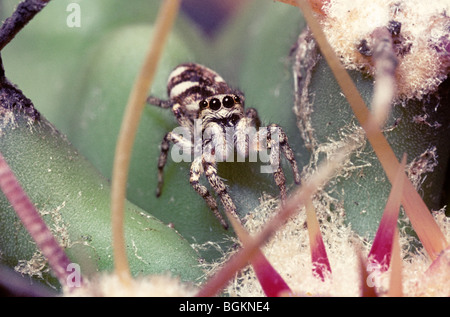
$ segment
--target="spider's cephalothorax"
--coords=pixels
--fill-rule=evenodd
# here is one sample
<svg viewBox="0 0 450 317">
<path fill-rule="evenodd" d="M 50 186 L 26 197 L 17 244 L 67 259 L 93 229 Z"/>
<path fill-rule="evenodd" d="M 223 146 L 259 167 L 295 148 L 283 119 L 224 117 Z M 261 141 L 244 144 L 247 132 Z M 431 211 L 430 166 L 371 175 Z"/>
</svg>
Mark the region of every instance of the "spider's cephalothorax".
<svg viewBox="0 0 450 317">
<path fill-rule="evenodd" d="M 220 198 L 225 210 L 238 219 L 235 206 L 222 179 L 217 174 L 216 162 L 226 159 L 230 152 L 235 150 L 241 157 L 248 157 L 250 153 L 272 149 L 269 157 L 270 165 L 273 169 L 274 179 L 280 190 L 282 202 L 286 197 L 285 177 L 279 161 L 280 149 L 292 166 L 295 183 L 300 184 L 300 177 L 293 152 L 288 143 L 287 137 L 281 128 L 274 124 L 260 129 L 260 120 L 256 110 L 252 108 L 244 109 L 244 96 L 242 92 L 230 88 L 220 75 L 205 66 L 192 63 L 178 65 L 171 73 L 167 84 L 169 100 L 164 101 L 151 96 L 147 99 L 149 103 L 165 108 L 171 108 L 180 126 L 187 129 L 191 138 L 186 138 L 186 133 L 178 134 L 173 131 L 166 134 L 161 144 L 161 152 L 158 163 L 158 178 L 157 197 L 161 194 L 163 182 L 163 169 L 166 163 L 170 142 L 201 155 L 194 155 L 190 171 L 190 183 L 195 190 L 206 202 L 225 228 L 227 224 L 219 212 L 216 201 L 205 186 L 199 183 L 200 176 L 204 173 L 209 183 Z M 196 134 L 195 129 L 199 126 L 202 132 Z M 200 141 L 194 139 L 198 134 L 202 137 Z"/>
</svg>

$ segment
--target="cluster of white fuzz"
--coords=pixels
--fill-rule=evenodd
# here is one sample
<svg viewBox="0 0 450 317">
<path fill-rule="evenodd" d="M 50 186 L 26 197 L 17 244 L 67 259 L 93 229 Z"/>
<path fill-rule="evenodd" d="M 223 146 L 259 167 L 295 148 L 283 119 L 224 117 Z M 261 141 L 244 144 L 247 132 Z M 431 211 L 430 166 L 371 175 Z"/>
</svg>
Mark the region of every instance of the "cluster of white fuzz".
<svg viewBox="0 0 450 317">
<path fill-rule="evenodd" d="M 391 271 L 378 275 L 368 273 L 362 281 L 361 266 L 361 259 L 365 259 L 371 246 L 362 238 L 354 234 L 349 226 L 345 225 L 338 213 L 329 213 L 329 204 L 315 200 L 314 203 L 320 224 L 323 238 L 332 272 L 324 281 L 312 273 L 311 254 L 305 213 L 302 209 L 296 216 L 290 219 L 282 229 L 278 231 L 262 250 L 271 264 L 287 283 L 296 296 L 361 296 L 363 284 L 374 286 L 377 293 L 382 296 L 388 293 Z M 438 269 L 434 275 L 425 273 L 432 263 L 424 250 L 416 250 L 412 252 L 409 247 L 412 239 L 407 233 L 400 233 L 400 244 L 402 248 L 402 290 L 404 296 L 450 296 L 450 283 L 442 283 L 450 279 L 450 272 L 446 268 L 450 262 L 450 250 L 443 257 L 443 261 L 449 262 Z M 236 275 L 235 279 L 228 285 L 226 292 L 232 296 L 265 296 L 252 267 L 248 267 Z M 274 214 L 277 209 L 278 200 L 270 199 L 263 202 L 257 211 L 247 216 L 245 225 L 248 231 L 253 234 L 257 233 Z M 433 214 L 448 241 L 450 238 L 450 222 L 443 209 Z"/>
<path fill-rule="evenodd" d="M 306 225 L 306 216 L 305 211 L 301 210 L 298 215 L 290 219 L 282 229 L 278 231 L 262 250 L 269 262 L 298 296 L 359 296 L 359 268 L 357 259 L 358 255 L 355 251 L 355 238 L 350 228 L 344 225 L 337 214 L 333 215 L 333 223 L 322 223 L 322 230 L 324 242 L 327 247 L 332 245 L 332 249 L 326 248 L 332 270 L 332 278 L 327 278 L 323 281 L 312 274 L 311 256 L 308 232 Z M 232 296 L 265 296 L 263 291 L 252 268 L 249 266 L 230 283 L 227 291 Z M 257 211 L 246 217 L 245 225 L 248 231 L 253 234 L 257 233 L 276 212 L 279 201 L 272 198 L 263 202 Z M 315 201 L 314 204 L 316 209 L 329 208 Z"/>
<path fill-rule="evenodd" d="M 177 278 L 166 275 L 154 275 L 138 277 L 129 281 L 129 285 L 124 284 L 117 274 L 102 274 L 90 280 L 84 281 L 83 286 L 69 290 L 65 290 L 64 295 L 71 297 L 75 296 L 78 297 L 190 297 L 194 296 L 197 291 L 193 286 L 182 282 Z"/>
<path fill-rule="evenodd" d="M 431 1 L 415 0 L 330 0 L 324 1 L 323 14 L 320 19 L 327 38 L 333 48 L 348 69 L 362 69 L 372 74 L 374 73 L 373 62 L 371 56 L 364 56 L 359 50 L 360 45 L 363 40 L 370 44 L 375 29 L 388 26 L 391 20 L 401 24 L 401 29 L 397 39 L 399 43 L 395 44 L 402 53 L 397 55 L 399 63 L 396 74 L 397 88 L 397 95 L 401 98 L 421 98 L 426 94 L 434 92 L 439 85 L 448 75 L 450 55 L 448 51 L 450 40 L 450 19 L 447 15 L 450 11 L 450 2 L 446 0 L 435 0 Z"/>
</svg>

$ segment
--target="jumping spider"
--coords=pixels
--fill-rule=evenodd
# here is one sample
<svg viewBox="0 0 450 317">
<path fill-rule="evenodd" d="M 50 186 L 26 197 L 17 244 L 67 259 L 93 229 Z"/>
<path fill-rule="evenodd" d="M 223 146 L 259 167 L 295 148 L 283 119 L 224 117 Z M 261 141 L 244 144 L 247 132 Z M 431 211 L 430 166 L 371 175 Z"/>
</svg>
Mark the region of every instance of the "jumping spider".
<svg viewBox="0 0 450 317">
<path fill-rule="evenodd" d="M 244 96 L 242 92 L 230 88 L 221 76 L 207 67 L 192 63 L 186 63 L 176 67 L 169 76 L 167 85 L 169 100 L 163 100 L 150 96 L 147 100 L 149 104 L 171 109 L 180 126 L 189 130 L 191 136 L 195 135 L 194 130 L 199 121 L 202 135 L 200 142 L 196 142 L 193 136 L 189 139 L 173 131 L 166 134 L 161 142 L 161 151 L 158 163 L 158 183 L 156 195 L 160 196 L 163 183 L 163 169 L 166 163 L 171 142 L 198 154 L 200 149 L 200 155 L 195 155 L 190 169 L 190 184 L 195 190 L 206 202 L 225 229 L 229 227 L 219 212 L 216 201 L 205 186 L 199 183 L 200 175 L 204 173 L 209 183 L 221 200 L 225 210 L 238 219 L 236 212 L 236 207 L 228 192 L 223 180 L 218 176 L 216 163 L 227 158 L 227 149 L 235 147 L 237 154 L 247 159 L 249 153 L 276 148 L 276 151 L 271 150 L 269 161 L 273 170 L 274 179 L 279 188 L 282 201 L 286 198 L 285 176 L 280 164 L 280 149 L 291 165 L 296 183 L 300 184 L 300 176 L 293 152 L 288 143 L 287 137 L 281 128 L 274 124 L 260 129 L 261 124 L 257 112 L 254 108 L 244 109 Z M 256 133 L 248 135 L 249 128 L 253 128 Z M 220 150 L 226 143 L 225 150 Z M 274 140 L 273 135 L 277 136 Z"/>
</svg>

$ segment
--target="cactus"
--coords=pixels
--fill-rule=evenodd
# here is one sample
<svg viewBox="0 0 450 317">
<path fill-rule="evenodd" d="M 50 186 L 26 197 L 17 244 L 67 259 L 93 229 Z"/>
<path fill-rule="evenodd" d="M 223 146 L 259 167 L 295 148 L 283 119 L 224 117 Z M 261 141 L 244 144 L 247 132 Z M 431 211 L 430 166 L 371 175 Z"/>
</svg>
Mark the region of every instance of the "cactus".
<svg viewBox="0 0 450 317">
<path fill-rule="evenodd" d="M 334 242 L 351 254 L 348 237 L 355 235 L 370 245 L 376 235 L 390 193 L 402 191 L 391 189 L 394 174 L 386 172 L 377 152 L 367 140 L 363 129 L 333 75 L 333 71 L 321 56 L 312 35 L 304 31 L 306 23 L 296 8 L 281 3 L 257 2 L 246 6 L 218 38 L 206 42 L 190 23 L 178 22 L 163 53 L 150 94 L 165 99 L 166 80 L 171 69 L 181 62 L 199 62 L 217 70 L 226 80 L 246 93 L 246 106 L 257 108 L 264 123 L 278 122 L 285 129 L 299 165 L 303 168 L 303 191 L 297 189 L 289 176 L 288 185 L 293 198 L 279 210 L 278 192 L 271 176 L 259 174 L 259 163 L 220 163 L 218 172 L 226 181 L 240 216 L 244 218 L 246 229 L 235 223 L 232 230 L 225 231 L 201 199 L 189 185 L 189 163 L 169 162 L 165 170 L 165 185 L 162 196 L 156 199 L 158 145 L 163 135 L 177 125 L 167 110 L 148 107 L 144 109 L 132 155 L 127 191 L 127 218 L 125 231 L 139 232 L 140 245 L 132 244 L 128 256 L 133 274 L 140 272 L 152 274 L 169 270 L 187 280 L 198 282 L 200 274 L 192 246 L 196 249 L 206 269 L 234 253 L 235 232 L 245 249 L 259 250 L 239 253 L 226 273 L 219 272 L 199 294 L 212 295 L 222 286 L 217 286 L 250 260 L 257 275 L 234 282 L 243 293 L 254 286 L 249 281 L 258 277 L 266 295 L 293 294 L 284 278 L 295 275 L 288 260 L 279 254 L 280 250 L 300 247 L 287 237 L 307 238 L 303 225 L 307 221 L 311 242 L 313 282 L 308 278 L 298 288 L 324 283 L 326 291 L 307 291 L 299 294 L 346 292 L 330 282 L 329 275 L 344 277 L 347 271 L 355 271 L 354 254 L 342 260 L 343 265 L 337 268 L 334 263 L 342 250 L 329 246 Z M 101 200 L 103 222 L 107 216 L 109 187 L 106 179 L 111 178 L 115 147 L 124 105 L 153 28 L 139 20 L 133 25 L 114 23 L 112 17 L 103 16 L 97 23 L 105 33 L 93 32 L 77 47 L 84 51 L 65 67 L 48 73 L 57 78 L 64 78 L 62 87 L 49 97 L 39 91 L 33 83 L 35 105 L 44 104 L 42 112 L 50 118 L 51 124 L 42 116 L 32 120 L 13 108 L 3 117 L 2 152 L 40 212 L 58 222 L 58 212 L 73 230 L 67 251 L 69 256 L 81 259 L 77 253 L 105 249 L 102 258 L 108 258 L 110 238 L 103 240 L 95 232 L 83 233 L 92 213 L 79 223 L 76 217 L 79 204 L 89 211 Z M 398 65 L 388 55 L 384 60 L 390 62 L 383 79 L 394 80 L 400 89 L 389 98 L 395 99 L 392 108 L 372 109 L 396 157 L 407 154 L 406 173 L 430 210 L 441 209 L 449 151 L 446 138 L 449 126 L 448 87 L 448 38 L 440 33 L 432 49 L 441 67 L 425 76 L 432 77 L 422 89 L 411 88 L 401 75 L 392 76 L 392 71 L 406 72 L 401 60 Z M 381 80 L 375 80 L 374 50 L 388 30 L 397 54 L 406 56 L 406 45 L 398 23 L 389 22 L 379 34 L 368 32 L 355 44 L 339 46 L 339 29 L 332 23 L 336 18 L 332 9 L 333 1 L 311 1 L 334 50 L 338 51 L 364 102 L 371 105 Z M 18 154 L 31 143 L 43 151 L 36 154 L 36 166 L 46 166 L 48 182 L 41 183 L 32 177 L 43 172 L 25 169 L 27 159 Z M 406 216 L 401 216 L 405 228 L 400 231 L 403 249 L 420 248 L 423 228 L 415 239 Z M 145 228 L 163 232 L 164 250 L 158 253 L 153 249 L 158 242 L 144 235 Z M 27 245 L 7 254 L 13 261 L 33 256 L 34 246 Z M 275 232 L 298 207 L 306 205 L 306 217 L 292 218 L 286 231 Z M 7 61 L 14 61 L 14 42 L 2 54 L 7 74 L 11 71 Z M 69 186 L 69 194 L 47 196 L 59 183 Z M 270 242 L 268 248 L 257 249 L 270 236 L 274 234 L 282 245 Z M 338 162 L 321 174 L 320 162 L 327 160 Z M 112 264 L 109 258 L 105 263 L 98 262 L 95 270 L 109 270 Z M 152 259 L 160 259 L 162 265 L 154 270 L 146 265 Z M 49 14 L 53 14 L 50 9 L 63 8 L 65 4 L 49 2 Z M 62 182 L 54 177 L 58 169 L 69 178 Z M 32 21 L 46 30 L 43 10 L 41 20 Z M 160 221 L 171 225 L 183 238 L 176 237 L 174 230 L 164 227 Z M 67 136 L 74 148 L 57 132 L 53 124 Z M 433 214 L 445 225 L 446 221 L 441 211 Z M 436 28 L 446 24 L 440 18 L 434 20 Z M 13 211 L 4 200 L 1 210 Z M 8 227 L 11 236 L 23 231 Z M 91 187 L 73 188 L 78 181 Z M 254 239 L 249 237 L 245 229 L 258 236 Z M 145 256 L 138 251 L 143 249 L 151 250 Z M 392 248 L 393 260 L 399 253 Z M 227 289 L 230 294 L 239 294 L 233 289 Z M 89 251 L 77 251 L 83 245 Z M 318 182 L 309 188 L 311 179 Z M 104 3 L 105 8 L 117 6 Z M 16 50 L 21 42 L 19 35 Z"/>
</svg>

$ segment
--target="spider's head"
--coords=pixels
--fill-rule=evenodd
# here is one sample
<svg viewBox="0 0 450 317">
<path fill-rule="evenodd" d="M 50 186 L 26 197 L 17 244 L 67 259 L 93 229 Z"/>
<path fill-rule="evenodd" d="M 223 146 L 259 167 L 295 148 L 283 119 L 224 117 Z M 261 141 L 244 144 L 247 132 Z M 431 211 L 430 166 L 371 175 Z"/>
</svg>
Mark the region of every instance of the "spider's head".
<svg viewBox="0 0 450 317">
<path fill-rule="evenodd" d="M 199 103 L 199 107 L 200 111 L 199 118 L 203 120 L 203 124 L 205 125 L 211 122 L 215 122 L 224 127 L 234 127 L 244 116 L 244 96 L 239 93 L 230 93 L 228 94 L 217 94 L 201 100 Z"/>
</svg>

